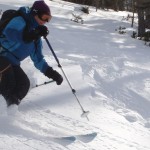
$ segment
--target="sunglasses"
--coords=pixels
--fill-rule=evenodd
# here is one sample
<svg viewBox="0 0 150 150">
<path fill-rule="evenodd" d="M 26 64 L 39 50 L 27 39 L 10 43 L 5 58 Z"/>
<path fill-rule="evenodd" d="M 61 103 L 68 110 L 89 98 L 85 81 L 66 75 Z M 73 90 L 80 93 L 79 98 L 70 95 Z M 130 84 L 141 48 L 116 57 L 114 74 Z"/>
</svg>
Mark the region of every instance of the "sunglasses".
<svg viewBox="0 0 150 150">
<path fill-rule="evenodd" d="M 39 16 L 39 19 L 44 22 L 49 22 L 51 20 L 52 16 Z"/>
</svg>

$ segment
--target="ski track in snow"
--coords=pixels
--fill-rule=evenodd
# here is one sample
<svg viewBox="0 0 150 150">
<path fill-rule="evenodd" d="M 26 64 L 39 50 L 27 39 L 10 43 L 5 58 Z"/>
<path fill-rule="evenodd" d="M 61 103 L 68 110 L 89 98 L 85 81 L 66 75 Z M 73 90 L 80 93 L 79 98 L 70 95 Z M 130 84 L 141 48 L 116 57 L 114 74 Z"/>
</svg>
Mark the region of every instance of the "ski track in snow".
<svg viewBox="0 0 150 150">
<path fill-rule="evenodd" d="M 118 143 L 118 142 L 122 144 L 126 145 L 130 147 L 135 147 L 143 149 L 148 149 L 148 147 L 144 146 L 142 146 L 138 143 L 133 141 L 129 146 L 128 143 L 132 142 L 128 139 L 122 137 L 116 136 L 110 132 L 106 131 L 104 132 L 101 128 L 94 125 L 90 123 L 82 122 L 59 114 L 53 113 L 48 110 L 44 110 L 44 107 L 42 110 L 41 106 L 36 105 L 31 102 L 26 102 L 25 104 L 19 107 L 19 111 L 17 115 L 15 117 L 11 116 L 8 116 L 8 121 L 5 117 L 4 120 L 4 124 L 8 123 L 7 124 L 6 126 L 7 131 L 0 131 L 4 134 L 8 133 L 7 134 L 6 137 L 11 140 L 15 139 L 17 145 L 19 143 L 27 146 L 27 148 L 38 149 L 36 150 L 40 149 L 39 147 L 39 143 L 40 141 L 40 146 L 46 144 L 47 144 L 48 148 L 53 148 L 49 146 L 54 142 L 56 141 L 51 139 L 51 138 L 57 136 L 55 137 L 73 135 L 77 135 L 82 133 L 79 132 L 87 133 L 93 131 L 99 133 L 95 141 L 101 141 L 102 143 L 106 140 L 111 141 Z M 89 150 L 89 143 L 87 148 L 86 147 L 87 144 L 85 144 L 80 141 L 78 141 L 78 148 L 82 147 Z M 25 113 L 23 109 L 25 107 L 32 107 L 33 111 L 27 112 Z M 111 147 L 107 145 L 101 145 L 106 147 L 106 149 Z M 72 149 L 71 148 L 73 145 L 67 146 L 66 148 Z M 18 135 L 14 138 L 13 134 L 17 134 Z M 38 143 L 37 148 L 36 147 L 34 143 Z M 119 126 L 123 126 L 125 127 L 123 123 Z M 62 124 L 58 124 L 59 121 Z M 64 144 L 62 140 L 62 145 Z M 59 145 L 63 150 L 64 146 L 63 148 Z M 2 141 L 5 139 L 4 137 Z M 57 146 L 58 142 L 56 142 Z M 3 122 L 2 118 L 1 121 Z M 119 121 L 117 124 L 120 123 Z"/>
<path fill-rule="evenodd" d="M 4 123 L 8 122 L 7 123 L 7 128 L 5 129 L 9 129 L 3 133 L 7 132 L 6 133 L 10 140 L 14 139 L 13 135 L 11 135 L 12 134 L 17 134 L 17 139 L 15 136 L 15 141 L 20 143 L 25 145 L 28 147 L 32 148 L 32 144 L 35 143 L 40 142 L 42 146 L 45 142 L 49 147 L 47 148 L 50 148 L 51 142 L 49 133 L 50 134 L 54 133 L 55 134 L 51 137 L 54 137 L 56 133 L 56 138 L 59 134 L 66 135 L 64 134 L 65 132 L 67 137 L 68 133 L 71 135 L 75 133 L 79 130 L 79 131 L 83 131 L 83 133 L 87 133 L 89 131 L 97 131 L 99 134 L 97 138 L 96 137 L 96 141 L 103 140 L 105 141 L 106 139 L 112 141 L 112 140 L 123 144 L 128 143 L 129 143 L 128 139 L 112 135 L 111 132 L 105 132 L 101 129 L 98 127 L 93 126 L 95 125 L 88 125 L 84 122 L 82 123 L 76 120 L 57 114 L 49 112 L 41 112 L 33 108 L 33 106 L 34 105 L 30 103 L 30 108 L 32 105 L 33 112 L 32 111 L 29 113 L 25 114 L 20 110 L 19 115 L 14 118 L 10 116 L 11 117 L 7 119 L 9 120 L 4 120 Z M 134 142 L 129 146 L 132 147 L 138 147 L 136 148 L 142 147 L 140 148 L 145 150 L 146 146 L 141 147 L 138 143 Z M 86 144 L 84 144 L 80 141 L 80 145 L 78 148 L 81 146 L 86 148 Z M 56 123 L 50 118 L 55 118 Z M 61 122 L 61 125 L 59 125 L 57 119 Z M 77 130 L 72 130 L 72 128 L 74 129 L 76 126 Z M 33 145 L 33 150 L 37 148 Z M 64 128 L 66 123 L 68 127 Z M 17 126 L 18 127 L 13 126 L 13 122 L 15 126 L 16 124 Z M 37 147 L 39 147 L 37 149 L 40 149 L 38 143 Z M 35 115 L 33 117 L 32 113 L 33 114 Z M 5 139 L 4 137 L 2 141 Z M 44 125 L 43 126 L 43 121 L 44 123 Z M 85 131 L 81 130 L 84 129 Z M 10 133 L 10 134 L 9 136 L 8 133 Z M 38 107 L 36 106 L 34 106 L 34 107 Z M 38 135 L 37 133 L 38 130 Z"/>
</svg>

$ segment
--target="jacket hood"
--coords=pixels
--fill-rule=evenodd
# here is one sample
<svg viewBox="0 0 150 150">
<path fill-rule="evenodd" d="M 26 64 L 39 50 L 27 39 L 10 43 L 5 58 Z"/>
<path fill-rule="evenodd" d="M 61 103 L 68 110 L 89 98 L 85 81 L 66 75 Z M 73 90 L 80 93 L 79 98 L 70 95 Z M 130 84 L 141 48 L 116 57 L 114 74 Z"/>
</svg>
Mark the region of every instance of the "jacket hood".
<svg viewBox="0 0 150 150">
<path fill-rule="evenodd" d="M 34 17 L 31 13 L 31 9 L 28 7 L 20 7 L 19 10 L 21 13 L 21 14 L 25 20 L 27 24 L 28 25 L 32 27 L 37 27 L 38 25 L 38 24 Z"/>
</svg>

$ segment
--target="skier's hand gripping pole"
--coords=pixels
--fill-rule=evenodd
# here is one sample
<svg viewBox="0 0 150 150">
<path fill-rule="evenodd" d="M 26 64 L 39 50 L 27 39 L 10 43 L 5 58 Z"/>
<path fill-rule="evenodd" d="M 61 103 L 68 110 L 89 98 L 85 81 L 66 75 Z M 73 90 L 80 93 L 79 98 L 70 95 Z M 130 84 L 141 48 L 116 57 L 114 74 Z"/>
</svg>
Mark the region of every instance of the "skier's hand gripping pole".
<svg viewBox="0 0 150 150">
<path fill-rule="evenodd" d="M 76 94 L 76 90 L 72 88 L 72 86 L 70 82 L 63 69 L 60 63 L 59 62 L 59 61 L 50 43 L 46 37 L 45 35 L 44 38 L 46 42 L 54 57 L 58 65 L 58 66 L 61 70 L 70 88 L 78 103 L 81 108 L 82 112 L 81 117 L 86 117 L 89 122 L 89 119 L 87 115 L 89 114 L 89 111 L 85 111 L 78 98 Z"/>
</svg>

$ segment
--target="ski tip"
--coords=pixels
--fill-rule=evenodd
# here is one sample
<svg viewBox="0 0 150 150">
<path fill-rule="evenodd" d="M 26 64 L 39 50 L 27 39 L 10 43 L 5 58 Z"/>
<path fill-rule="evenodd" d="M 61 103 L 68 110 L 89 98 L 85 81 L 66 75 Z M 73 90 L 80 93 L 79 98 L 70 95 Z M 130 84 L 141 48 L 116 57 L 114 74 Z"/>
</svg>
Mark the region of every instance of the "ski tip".
<svg viewBox="0 0 150 150">
<path fill-rule="evenodd" d="M 87 143 L 91 142 L 96 138 L 97 134 L 97 132 L 93 132 L 91 133 L 78 135 L 76 136 L 78 140 L 83 141 L 81 142 Z"/>
<path fill-rule="evenodd" d="M 71 144 L 75 142 L 76 138 L 75 136 L 67 136 L 69 137 L 64 137 L 52 138 L 52 142 L 53 141 L 64 146 L 70 145 Z"/>
<path fill-rule="evenodd" d="M 83 118 L 87 117 L 90 112 L 88 111 L 84 111 L 81 115 L 82 119 Z"/>
<path fill-rule="evenodd" d="M 97 132 L 93 132 L 93 133 L 90 134 L 95 138 L 97 136 Z"/>
</svg>

